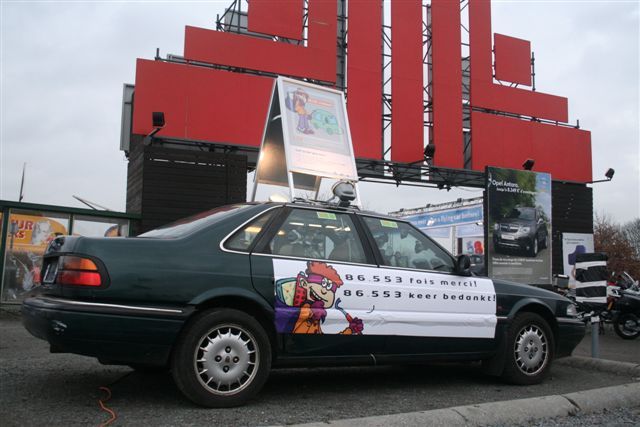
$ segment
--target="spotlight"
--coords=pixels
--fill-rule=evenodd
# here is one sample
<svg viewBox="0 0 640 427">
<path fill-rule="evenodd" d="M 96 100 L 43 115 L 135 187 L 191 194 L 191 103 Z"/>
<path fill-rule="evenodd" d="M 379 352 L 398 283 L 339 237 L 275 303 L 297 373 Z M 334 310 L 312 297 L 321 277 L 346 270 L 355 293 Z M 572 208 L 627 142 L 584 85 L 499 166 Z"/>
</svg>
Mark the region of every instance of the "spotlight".
<svg viewBox="0 0 640 427">
<path fill-rule="evenodd" d="M 143 145 L 147 146 L 151 145 L 152 141 L 154 137 L 165 125 L 165 121 L 164 112 L 152 112 L 152 125 L 154 129 L 147 135 L 143 139 Z"/>
<path fill-rule="evenodd" d="M 428 143 L 424 150 L 424 156 L 425 160 L 428 159 L 433 159 L 433 158 L 435 154 L 436 148 L 434 144 Z"/>
<path fill-rule="evenodd" d="M 611 181 L 615 173 L 615 171 L 613 168 L 609 168 L 605 173 L 605 175 L 606 179 L 599 180 L 595 180 L 587 183 L 591 183 L 592 184 L 594 183 L 607 182 Z"/>
<path fill-rule="evenodd" d="M 522 165 L 523 169 L 526 170 L 530 171 L 533 169 L 535 162 L 535 160 L 533 159 L 527 159 Z"/>
<path fill-rule="evenodd" d="M 605 176 L 608 180 L 611 180 L 613 177 L 615 173 L 615 170 L 612 168 L 610 168 L 606 171 Z"/>
<path fill-rule="evenodd" d="M 160 128 L 164 127 L 165 123 L 165 121 L 164 112 L 152 112 L 152 123 L 154 128 Z"/>
</svg>

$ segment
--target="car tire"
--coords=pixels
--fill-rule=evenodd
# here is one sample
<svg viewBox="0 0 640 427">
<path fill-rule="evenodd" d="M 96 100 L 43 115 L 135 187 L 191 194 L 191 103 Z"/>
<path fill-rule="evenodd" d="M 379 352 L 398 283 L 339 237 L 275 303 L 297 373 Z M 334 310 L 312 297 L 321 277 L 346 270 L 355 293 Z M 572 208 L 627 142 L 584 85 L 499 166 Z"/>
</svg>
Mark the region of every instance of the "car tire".
<svg viewBox="0 0 640 427">
<path fill-rule="evenodd" d="M 532 240 L 531 245 L 529 251 L 529 256 L 533 257 L 537 256 L 539 250 L 538 241 L 538 237 L 536 234 Z"/>
<path fill-rule="evenodd" d="M 216 408 L 238 406 L 243 404 L 260 390 L 268 378 L 272 358 L 270 341 L 264 329 L 253 317 L 239 310 L 225 308 L 208 310 L 189 322 L 177 342 L 172 357 L 172 375 L 177 386 L 186 397 L 200 406 Z"/>
<path fill-rule="evenodd" d="M 504 370 L 501 377 L 506 381 L 513 384 L 528 385 L 540 383 L 549 373 L 554 355 L 554 338 L 548 323 L 540 316 L 534 313 L 524 312 L 517 315 L 509 327 L 507 334 L 507 340 Z"/>
<path fill-rule="evenodd" d="M 614 330 L 617 335 L 621 338 L 627 340 L 631 340 L 640 337 L 640 319 L 632 313 L 626 313 L 619 316 L 614 323 Z"/>
</svg>

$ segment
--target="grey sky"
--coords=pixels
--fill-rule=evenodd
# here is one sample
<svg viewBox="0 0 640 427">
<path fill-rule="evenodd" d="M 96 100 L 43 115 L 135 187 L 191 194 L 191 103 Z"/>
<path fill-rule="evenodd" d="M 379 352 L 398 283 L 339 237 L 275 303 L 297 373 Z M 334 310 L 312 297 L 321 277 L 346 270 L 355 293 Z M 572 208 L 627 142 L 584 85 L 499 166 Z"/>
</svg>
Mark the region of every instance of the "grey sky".
<svg viewBox="0 0 640 427">
<path fill-rule="evenodd" d="M 163 56 L 167 53 L 182 54 L 185 24 L 213 28 L 216 15 L 230 4 L 230 0 L 205 2 L 88 2 L 84 1 L 20 2 L 2 0 L 0 4 L 0 76 L 1 80 L 0 167 L 0 199 L 17 201 L 22 163 L 28 163 L 24 202 L 81 206 L 71 195 L 75 194 L 117 210 L 125 210 L 127 161 L 119 148 L 122 83 L 134 83 L 136 58 L 152 58 L 158 46 Z M 493 32 L 531 40 L 536 57 L 536 86 L 539 91 L 569 97 L 570 123 L 579 118 L 582 128 L 592 131 L 594 180 L 602 177 L 608 166 L 617 169 L 613 182 L 594 185 L 596 212 L 606 212 L 620 222 L 640 216 L 639 61 L 639 2 L 547 2 L 507 2 L 493 1 Z M 481 196 L 481 190 L 462 190 L 442 191 L 369 184 L 361 188 L 368 208 L 385 212 L 466 197 Z"/>
</svg>

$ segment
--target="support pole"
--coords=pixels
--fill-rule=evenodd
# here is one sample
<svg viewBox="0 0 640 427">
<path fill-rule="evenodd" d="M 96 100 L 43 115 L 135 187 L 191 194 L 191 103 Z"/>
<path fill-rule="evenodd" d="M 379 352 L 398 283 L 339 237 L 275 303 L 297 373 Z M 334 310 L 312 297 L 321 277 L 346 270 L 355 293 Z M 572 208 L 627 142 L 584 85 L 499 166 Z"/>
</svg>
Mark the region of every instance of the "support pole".
<svg viewBox="0 0 640 427">
<path fill-rule="evenodd" d="M 591 318 L 591 358 L 600 358 L 599 349 L 599 326 L 600 320 L 598 315 L 592 315 Z"/>
</svg>

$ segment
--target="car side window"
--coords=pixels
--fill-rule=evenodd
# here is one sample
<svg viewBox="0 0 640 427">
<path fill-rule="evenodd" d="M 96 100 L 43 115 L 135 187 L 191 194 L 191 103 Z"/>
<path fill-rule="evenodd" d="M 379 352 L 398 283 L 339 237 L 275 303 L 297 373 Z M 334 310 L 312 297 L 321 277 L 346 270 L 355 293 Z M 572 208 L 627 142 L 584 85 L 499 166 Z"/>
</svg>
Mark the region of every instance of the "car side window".
<svg viewBox="0 0 640 427">
<path fill-rule="evenodd" d="M 235 233 L 234 233 L 232 237 L 225 242 L 224 247 L 227 249 L 239 251 L 247 251 L 255 239 L 278 209 L 272 209 L 250 222 Z"/>
<path fill-rule="evenodd" d="M 455 272 L 455 266 L 451 257 L 428 237 L 407 223 L 370 217 L 364 217 L 365 223 L 371 232 L 382 257 L 384 265 L 425 270 L 433 270 L 447 272 Z"/>
<path fill-rule="evenodd" d="M 357 263 L 366 263 L 366 256 L 358 234 L 349 215 L 338 213 L 305 209 L 293 209 L 267 247 L 271 254 L 278 255 Z"/>
</svg>

